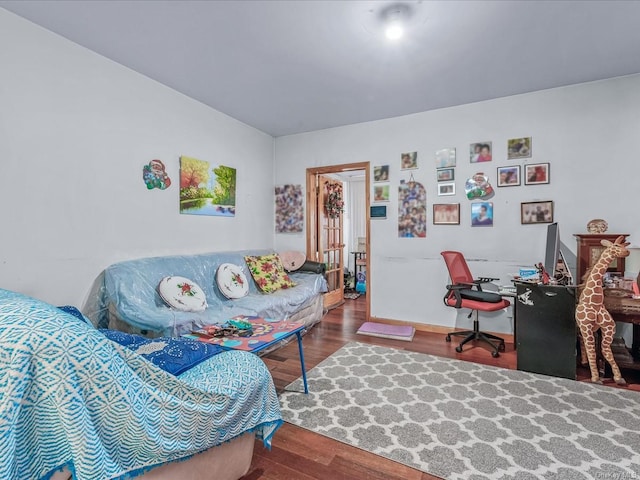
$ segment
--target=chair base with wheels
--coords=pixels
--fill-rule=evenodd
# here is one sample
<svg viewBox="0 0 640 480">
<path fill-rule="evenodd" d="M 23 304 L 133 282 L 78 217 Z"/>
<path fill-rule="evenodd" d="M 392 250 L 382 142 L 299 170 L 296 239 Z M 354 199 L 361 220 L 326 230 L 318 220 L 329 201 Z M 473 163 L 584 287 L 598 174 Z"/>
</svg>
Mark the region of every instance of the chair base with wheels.
<svg viewBox="0 0 640 480">
<path fill-rule="evenodd" d="M 450 332 L 445 338 L 446 342 L 451 342 L 451 336 L 461 336 L 466 337 L 455 348 L 456 352 L 461 353 L 463 350 L 463 346 L 469 342 L 475 340 L 481 341 L 489 345 L 492 349 L 491 355 L 495 358 L 499 357 L 499 351 L 505 351 L 505 344 L 504 339 L 495 335 L 488 333 L 479 331 L 479 322 L 477 316 L 477 310 L 476 312 L 476 318 L 474 318 L 473 326 L 473 330 Z M 473 314 L 472 310 L 469 316 Z"/>
</svg>

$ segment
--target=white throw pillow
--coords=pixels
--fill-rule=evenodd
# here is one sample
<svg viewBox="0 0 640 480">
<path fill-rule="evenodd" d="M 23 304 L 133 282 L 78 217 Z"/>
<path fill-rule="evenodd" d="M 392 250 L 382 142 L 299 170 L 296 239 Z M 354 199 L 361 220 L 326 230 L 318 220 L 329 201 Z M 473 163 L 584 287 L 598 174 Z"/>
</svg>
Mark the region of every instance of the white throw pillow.
<svg viewBox="0 0 640 480">
<path fill-rule="evenodd" d="M 181 311 L 194 312 L 204 311 L 207 307 L 206 297 L 201 287 L 191 280 L 184 277 L 176 276 L 169 276 L 162 279 L 158 286 L 158 292 L 162 299 L 171 307 Z"/>
<path fill-rule="evenodd" d="M 236 299 L 241 298 L 247 295 L 249 291 L 249 284 L 246 276 L 240 266 L 228 263 L 224 263 L 218 269 L 216 275 L 216 282 L 219 289 L 224 296 L 229 299 Z"/>
</svg>

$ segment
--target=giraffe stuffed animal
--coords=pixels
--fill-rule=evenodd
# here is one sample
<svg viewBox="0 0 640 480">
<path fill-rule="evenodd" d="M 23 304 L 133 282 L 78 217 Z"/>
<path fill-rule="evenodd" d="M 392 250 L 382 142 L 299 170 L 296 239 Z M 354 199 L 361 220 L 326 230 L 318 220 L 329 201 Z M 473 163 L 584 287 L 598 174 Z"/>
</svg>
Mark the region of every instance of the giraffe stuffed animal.
<svg viewBox="0 0 640 480">
<path fill-rule="evenodd" d="M 615 332 L 615 322 L 604 306 L 604 297 L 602 283 L 603 276 L 614 259 L 628 256 L 630 252 L 627 248 L 630 242 L 624 242 L 624 236 L 619 236 L 613 243 L 607 240 L 602 240 L 601 244 L 605 247 L 599 258 L 590 270 L 586 278 L 575 313 L 575 318 L 581 334 L 583 348 L 582 353 L 586 352 L 591 373 L 591 382 L 596 383 L 603 383 L 600 379 L 596 361 L 596 333 L 599 329 L 601 333 L 601 350 L 604 358 L 611 366 L 615 383 L 622 385 L 627 384 L 622 377 L 611 350 L 611 346 Z"/>
</svg>

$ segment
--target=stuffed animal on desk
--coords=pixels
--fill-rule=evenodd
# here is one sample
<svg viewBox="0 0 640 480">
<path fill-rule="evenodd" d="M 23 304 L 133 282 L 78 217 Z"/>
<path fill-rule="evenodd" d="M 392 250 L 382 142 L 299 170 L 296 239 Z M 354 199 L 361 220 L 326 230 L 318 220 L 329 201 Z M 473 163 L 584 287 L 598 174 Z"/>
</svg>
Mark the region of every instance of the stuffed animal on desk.
<svg viewBox="0 0 640 480">
<path fill-rule="evenodd" d="M 615 332 L 615 323 L 610 314 L 604 306 L 604 297 L 602 283 L 603 276 L 614 259 L 628 256 L 630 251 L 626 248 L 630 242 L 624 242 L 624 236 L 619 236 L 613 243 L 607 240 L 602 240 L 601 244 L 606 247 L 587 275 L 581 295 L 575 313 L 575 318 L 581 334 L 581 354 L 583 363 L 585 363 L 585 351 L 591 373 L 591 382 L 596 383 L 602 383 L 599 376 L 596 359 L 596 333 L 599 329 L 601 333 L 601 351 L 603 356 L 610 365 L 612 369 L 614 380 L 619 386 L 627 383 L 622 377 L 611 350 L 611 345 Z"/>
</svg>

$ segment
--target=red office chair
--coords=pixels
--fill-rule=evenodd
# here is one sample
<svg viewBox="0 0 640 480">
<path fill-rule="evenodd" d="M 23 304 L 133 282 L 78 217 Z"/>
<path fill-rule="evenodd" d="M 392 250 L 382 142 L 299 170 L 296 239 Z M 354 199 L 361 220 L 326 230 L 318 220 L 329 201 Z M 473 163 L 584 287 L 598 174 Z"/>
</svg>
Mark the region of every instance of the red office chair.
<svg viewBox="0 0 640 480">
<path fill-rule="evenodd" d="M 504 339 L 491 334 L 479 331 L 478 311 L 483 311 L 487 312 L 500 310 L 509 306 L 510 302 L 495 293 L 482 291 L 481 283 L 488 283 L 498 279 L 483 277 L 477 279 L 473 278 L 462 253 L 454 251 L 441 252 L 449 272 L 451 284 L 446 286 L 447 292 L 444 298 L 445 305 L 459 309 L 464 308 L 470 308 L 469 318 L 475 313 L 473 324 L 473 330 L 467 331 L 457 331 L 449 333 L 446 337 L 446 341 L 450 343 L 452 335 L 465 337 L 456 348 L 457 353 L 462 352 L 463 345 L 473 340 L 480 340 L 490 345 L 493 350 L 491 354 L 494 358 L 499 356 L 499 351 L 505 351 Z"/>
</svg>

